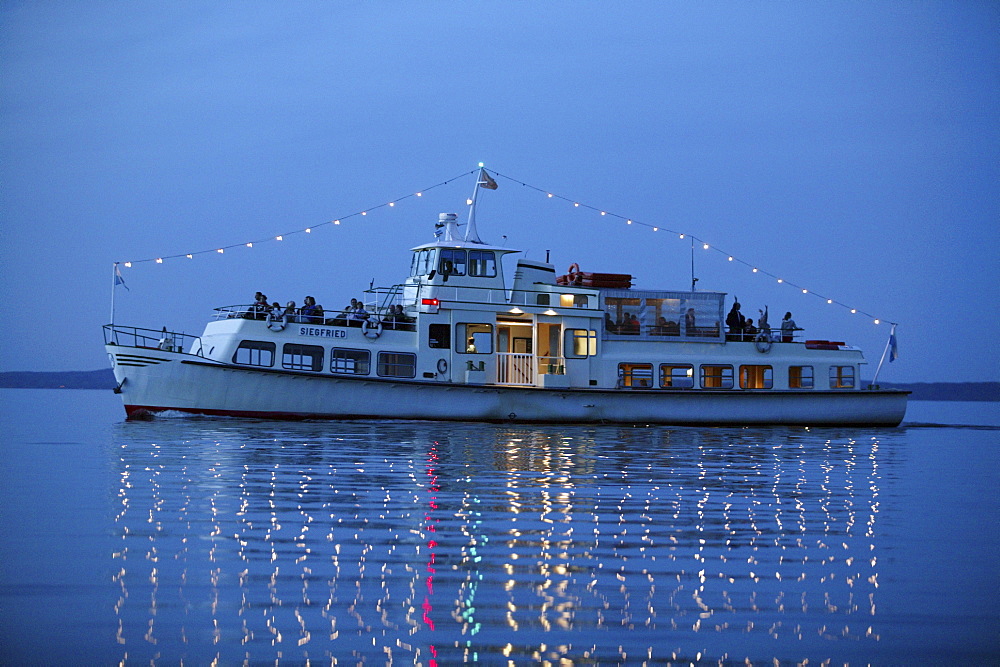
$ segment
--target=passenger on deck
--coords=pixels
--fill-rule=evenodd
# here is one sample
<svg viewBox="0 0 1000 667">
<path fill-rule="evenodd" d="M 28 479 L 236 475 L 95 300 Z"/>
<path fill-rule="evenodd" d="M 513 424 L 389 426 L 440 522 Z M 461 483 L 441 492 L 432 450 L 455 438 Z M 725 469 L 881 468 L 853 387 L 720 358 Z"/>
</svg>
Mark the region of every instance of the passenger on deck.
<svg viewBox="0 0 1000 667">
<path fill-rule="evenodd" d="M 257 320 L 266 319 L 266 314 L 269 308 L 267 304 L 267 297 L 259 291 L 255 293 L 254 302 L 250 307 L 241 317 L 245 319 L 252 319 Z"/>
<path fill-rule="evenodd" d="M 766 340 L 771 340 L 771 329 L 768 322 L 768 307 L 767 305 L 763 311 L 758 311 L 761 315 L 758 321 L 758 328 L 763 335 L 765 336 Z"/>
<path fill-rule="evenodd" d="M 731 310 L 727 316 L 726 320 L 726 324 L 728 328 L 726 339 L 730 341 L 742 340 L 743 334 L 746 326 L 746 322 L 740 310 L 740 305 L 737 299 L 734 303 Z"/>
<path fill-rule="evenodd" d="M 354 307 L 350 316 L 352 322 L 352 326 L 361 326 L 362 323 L 369 318 L 369 313 L 366 311 L 362 302 L 352 298 L 352 304 Z"/>
<path fill-rule="evenodd" d="M 790 312 L 786 312 L 780 327 L 781 331 L 781 342 L 792 342 L 794 333 L 798 328 L 794 320 L 793 320 Z"/>
<path fill-rule="evenodd" d="M 685 314 L 685 323 L 686 335 L 689 336 L 697 335 L 696 326 L 695 312 L 693 308 L 688 308 Z"/>
<path fill-rule="evenodd" d="M 304 300 L 304 304 L 299 313 L 300 322 L 312 324 L 322 323 L 322 317 L 316 318 L 316 306 L 314 297 L 310 296 L 306 296 Z"/>
<path fill-rule="evenodd" d="M 606 332 L 615 334 L 619 332 L 618 326 L 612 319 L 610 313 L 606 312 L 604 314 L 604 324 Z"/>
<path fill-rule="evenodd" d="M 298 310 L 294 301 L 288 301 L 285 310 L 280 314 L 283 320 L 288 323 L 294 323 L 299 322 Z"/>
<path fill-rule="evenodd" d="M 748 340 L 752 341 L 758 333 L 758 329 L 753 325 L 753 320 L 748 317 L 744 330 L 744 340 Z"/>
</svg>

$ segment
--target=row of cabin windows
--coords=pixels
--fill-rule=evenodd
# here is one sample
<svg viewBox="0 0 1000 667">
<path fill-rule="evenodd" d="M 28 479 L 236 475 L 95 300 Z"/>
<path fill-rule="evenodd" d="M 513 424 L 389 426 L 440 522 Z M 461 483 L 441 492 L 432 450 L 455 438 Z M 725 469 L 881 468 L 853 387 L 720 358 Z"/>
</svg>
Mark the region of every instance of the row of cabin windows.
<svg viewBox="0 0 1000 667">
<path fill-rule="evenodd" d="M 494 328 L 492 324 L 480 323 L 457 323 L 455 327 L 455 352 L 469 354 L 492 354 L 494 350 Z M 597 331 L 584 329 L 567 329 L 564 333 L 564 356 L 570 358 L 582 358 L 597 355 Z M 435 349 L 451 349 L 451 325 L 443 323 L 435 323 L 428 326 L 428 347 Z"/>
<path fill-rule="evenodd" d="M 496 257 L 494 251 L 479 250 L 447 249 L 425 249 L 414 253 L 411 266 L 411 276 L 423 276 L 435 271 L 439 274 L 449 276 L 496 277 L 497 273 Z"/>
<path fill-rule="evenodd" d="M 619 368 L 619 385 L 628 388 L 651 388 L 655 386 L 667 389 L 690 389 L 695 387 L 695 367 L 690 364 L 659 364 L 659 376 L 654 384 L 654 364 L 620 363 Z M 735 385 L 734 367 L 730 365 L 700 365 L 698 369 L 698 386 L 705 389 L 732 389 Z M 742 389 L 773 389 L 773 368 L 768 365 L 739 365 L 738 386 Z M 788 370 L 788 386 L 792 389 L 815 389 L 813 366 L 791 366 Z M 854 366 L 831 366 L 829 370 L 829 386 L 833 389 L 849 389 L 855 386 Z"/>
<path fill-rule="evenodd" d="M 318 372 L 324 369 L 325 348 L 321 346 L 292 343 L 282 345 L 281 368 L 289 370 Z M 368 349 L 330 348 L 330 372 L 337 374 L 360 375 L 369 375 L 371 371 L 371 353 Z M 274 342 L 243 340 L 233 355 L 233 363 L 243 365 L 263 367 L 274 367 L 277 349 Z M 383 351 L 378 353 L 376 367 L 376 374 L 381 377 L 414 378 L 416 373 L 416 354 Z"/>
</svg>

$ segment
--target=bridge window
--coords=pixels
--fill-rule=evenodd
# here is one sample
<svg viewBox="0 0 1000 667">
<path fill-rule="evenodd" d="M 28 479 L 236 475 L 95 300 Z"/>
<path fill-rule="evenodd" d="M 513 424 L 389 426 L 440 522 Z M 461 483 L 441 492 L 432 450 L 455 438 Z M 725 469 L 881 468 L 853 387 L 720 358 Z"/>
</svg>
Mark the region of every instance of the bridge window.
<svg viewBox="0 0 1000 667">
<path fill-rule="evenodd" d="M 451 275 L 462 276 L 466 275 L 466 251 L 463 249 L 442 249 L 440 252 L 439 273 L 443 275 Z"/>
<path fill-rule="evenodd" d="M 366 350 L 339 348 L 331 348 L 331 372 L 335 373 L 348 374 L 368 375 L 370 372 L 370 352 Z"/>
<path fill-rule="evenodd" d="M 688 364 L 676 365 L 660 364 L 660 386 L 669 389 L 693 388 L 694 384 L 693 373 L 693 366 Z"/>
<path fill-rule="evenodd" d="M 855 384 L 854 366 L 831 366 L 829 375 L 830 381 L 830 388 L 834 389 L 853 388 Z"/>
<path fill-rule="evenodd" d="M 411 264 L 411 276 L 415 277 L 420 276 L 428 275 L 434 267 L 434 249 L 424 249 L 414 252 Z"/>
<path fill-rule="evenodd" d="M 572 358 L 582 358 L 590 356 L 595 356 L 597 353 L 597 330 L 573 329 L 567 329 L 565 336 L 565 356 Z"/>
<path fill-rule="evenodd" d="M 415 365 L 416 355 L 407 353 L 379 352 L 378 356 L 377 375 L 385 377 L 411 378 L 415 377 Z"/>
<path fill-rule="evenodd" d="M 324 348 L 319 346 L 296 344 L 290 343 L 283 346 L 282 368 L 296 370 L 321 371 L 323 368 Z"/>
<path fill-rule="evenodd" d="M 653 375 L 652 364 L 622 363 L 618 366 L 619 380 L 619 386 L 630 388 L 653 388 Z"/>
<path fill-rule="evenodd" d="M 273 366 L 276 347 L 274 343 L 261 341 L 243 340 L 240 344 L 233 356 L 232 362 L 237 364 L 267 367 Z"/>
<path fill-rule="evenodd" d="M 493 328 L 492 324 L 472 323 L 461 323 L 456 326 L 456 344 L 458 352 L 473 354 L 493 354 Z"/>
<path fill-rule="evenodd" d="M 470 250 L 468 255 L 469 260 L 468 271 L 470 276 L 495 277 L 497 274 L 495 254 L 491 251 Z"/>
<path fill-rule="evenodd" d="M 773 371 L 771 366 L 767 365 L 741 365 L 739 379 L 741 388 L 748 389 L 771 389 L 773 386 Z"/>
<path fill-rule="evenodd" d="M 732 389 L 734 385 L 734 380 L 733 367 L 730 365 L 704 365 L 700 367 L 701 377 L 701 387 L 712 389 Z"/>
<path fill-rule="evenodd" d="M 789 388 L 796 389 L 812 389 L 814 386 L 813 366 L 789 366 Z"/>
</svg>

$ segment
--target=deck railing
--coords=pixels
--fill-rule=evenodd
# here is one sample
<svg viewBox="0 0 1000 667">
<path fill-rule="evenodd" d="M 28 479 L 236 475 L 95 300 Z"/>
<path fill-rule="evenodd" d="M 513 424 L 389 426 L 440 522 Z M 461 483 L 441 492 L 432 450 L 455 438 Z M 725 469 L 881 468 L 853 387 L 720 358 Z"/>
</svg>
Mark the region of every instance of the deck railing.
<svg viewBox="0 0 1000 667">
<path fill-rule="evenodd" d="M 165 327 L 159 330 L 108 324 L 103 326 L 105 344 L 121 345 L 176 352 L 182 352 L 186 351 L 191 354 L 201 355 L 201 341 L 199 336 L 179 332 L 167 331 Z"/>
</svg>

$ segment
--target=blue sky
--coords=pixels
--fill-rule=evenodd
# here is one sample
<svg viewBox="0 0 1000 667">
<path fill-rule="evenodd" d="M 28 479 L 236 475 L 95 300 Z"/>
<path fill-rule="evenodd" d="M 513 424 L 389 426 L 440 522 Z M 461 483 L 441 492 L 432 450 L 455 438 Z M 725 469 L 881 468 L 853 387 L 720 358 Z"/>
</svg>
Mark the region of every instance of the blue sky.
<svg viewBox="0 0 1000 667">
<path fill-rule="evenodd" d="M 1000 380 L 1000 354 L 995 339 L 1000 317 L 1000 5 L 991 2 L 667 3 L 354 2 L 240 3 L 175 2 L 3 3 L 0 10 L 0 280 L 8 320 L 0 335 L 0 370 L 84 370 L 107 366 L 100 326 L 109 320 L 112 262 L 199 251 L 299 230 L 370 208 L 472 170 L 478 162 L 522 182 L 652 225 L 692 234 L 786 280 L 899 325 L 900 359 L 881 373 L 886 382 Z M 370 284 L 389 285 L 405 277 L 410 247 L 429 241 L 438 212 L 464 212 L 471 176 L 416 198 L 279 242 L 122 269 L 129 287 L 117 294 L 117 322 L 198 333 L 216 306 L 247 302 L 258 289 L 283 302 L 312 294 L 329 309 L 338 308 Z M 483 194 L 478 218 L 482 237 L 543 259 L 547 249 L 560 270 L 577 261 L 585 270 L 633 273 L 640 287 L 683 288 L 691 278 L 689 241 L 604 216 L 498 177 L 500 189 Z M 874 367 L 889 329 L 727 260 L 717 252 L 698 250 L 695 266 L 700 288 L 738 294 L 747 315 L 768 304 L 773 323 L 788 309 L 810 337 L 844 340 L 863 347 Z"/>
</svg>

